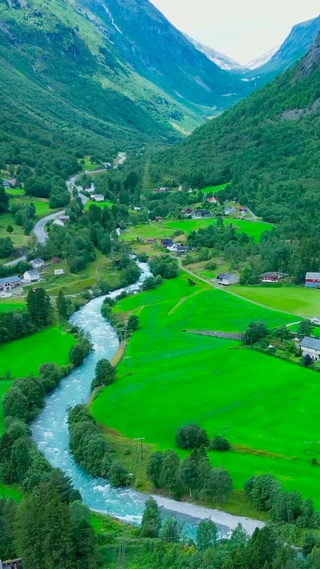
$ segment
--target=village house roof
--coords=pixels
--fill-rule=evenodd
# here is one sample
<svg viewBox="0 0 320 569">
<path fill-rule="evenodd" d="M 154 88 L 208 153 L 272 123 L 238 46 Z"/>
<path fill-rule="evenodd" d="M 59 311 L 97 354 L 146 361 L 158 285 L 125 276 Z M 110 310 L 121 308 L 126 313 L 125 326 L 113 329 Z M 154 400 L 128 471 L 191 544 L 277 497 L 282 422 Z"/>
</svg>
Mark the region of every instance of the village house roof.
<svg viewBox="0 0 320 569">
<path fill-rule="evenodd" d="M 308 280 L 320 280 L 320 273 L 318 272 L 307 272 L 306 275 L 305 279 Z"/>
<path fill-rule="evenodd" d="M 32 260 L 29 262 L 33 265 L 42 265 L 40 266 L 44 265 L 44 260 L 40 258 L 36 258 Z"/>
<path fill-rule="evenodd" d="M 30 270 L 25 272 L 24 275 L 24 279 L 26 275 L 31 279 L 39 279 L 40 277 L 39 273 L 38 271 L 34 269 L 35 270 Z"/>
<path fill-rule="evenodd" d="M 237 284 L 239 281 L 239 277 L 236 275 L 232 273 L 223 273 L 225 274 L 221 274 L 217 275 L 217 280 L 220 281 L 228 282 L 231 284 Z"/>
<path fill-rule="evenodd" d="M 11 284 L 22 281 L 20 280 L 22 279 L 18 276 L 7 276 L 9 277 L 1 278 L 0 279 L 0 286 L 3 286 L 7 284 Z"/>
<path fill-rule="evenodd" d="M 308 337 L 306 335 L 301 342 L 300 346 L 302 348 L 311 349 L 320 352 L 320 339 Z"/>
</svg>

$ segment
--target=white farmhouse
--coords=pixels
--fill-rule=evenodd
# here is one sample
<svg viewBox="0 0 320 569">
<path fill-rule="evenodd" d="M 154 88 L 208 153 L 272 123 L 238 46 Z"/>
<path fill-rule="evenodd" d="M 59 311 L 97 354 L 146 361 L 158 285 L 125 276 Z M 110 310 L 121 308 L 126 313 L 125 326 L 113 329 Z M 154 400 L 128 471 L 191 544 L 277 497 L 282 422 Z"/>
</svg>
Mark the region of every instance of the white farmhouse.
<svg viewBox="0 0 320 569">
<path fill-rule="evenodd" d="M 28 270 L 30 271 L 26 271 L 23 275 L 23 280 L 26 282 L 36 282 L 40 280 L 40 276 L 38 271 L 36 270 Z"/>
<path fill-rule="evenodd" d="M 300 344 L 301 349 L 302 353 L 303 356 L 308 355 L 314 360 L 319 360 L 320 352 L 320 339 L 313 338 L 309 337 L 304 337 Z"/>
</svg>

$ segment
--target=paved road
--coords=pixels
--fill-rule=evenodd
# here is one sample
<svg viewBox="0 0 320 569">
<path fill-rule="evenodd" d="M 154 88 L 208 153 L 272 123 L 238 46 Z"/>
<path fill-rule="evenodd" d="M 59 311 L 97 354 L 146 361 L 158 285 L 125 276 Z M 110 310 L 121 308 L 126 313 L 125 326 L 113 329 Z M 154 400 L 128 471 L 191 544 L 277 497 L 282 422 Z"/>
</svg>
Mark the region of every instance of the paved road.
<svg viewBox="0 0 320 569">
<path fill-rule="evenodd" d="M 126 153 L 124 152 L 119 152 L 118 155 L 116 164 L 114 165 L 114 169 L 116 169 L 120 166 L 126 161 L 127 157 Z"/>
<path fill-rule="evenodd" d="M 45 230 L 46 224 L 50 221 L 54 220 L 65 214 L 65 210 L 63 210 L 49 215 L 39 220 L 36 224 L 33 229 L 34 234 L 35 233 L 37 240 L 38 243 L 42 244 L 46 241 L 47 235 L 46 231 Z"/>
</svg>

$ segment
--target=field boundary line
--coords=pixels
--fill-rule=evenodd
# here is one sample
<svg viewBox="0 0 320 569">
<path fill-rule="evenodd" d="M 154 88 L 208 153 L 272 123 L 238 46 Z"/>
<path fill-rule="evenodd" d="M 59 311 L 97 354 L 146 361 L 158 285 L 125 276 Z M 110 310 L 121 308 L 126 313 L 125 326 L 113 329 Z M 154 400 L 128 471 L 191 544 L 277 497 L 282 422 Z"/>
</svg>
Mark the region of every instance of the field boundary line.
<svg viewBox="0 0 320 569">
<path fill-rule="evenodd" d="M 191 295 L 180 298 L 177 304 L 174 306 L 172 308 L 168 313 L 168 315 L 172 315 L 176 310 L 179 306 L 180 306 L 187 300 L 198 294 L 199 294 L 204 291 L 202 290 L 198 290 Z"/>
</svg>

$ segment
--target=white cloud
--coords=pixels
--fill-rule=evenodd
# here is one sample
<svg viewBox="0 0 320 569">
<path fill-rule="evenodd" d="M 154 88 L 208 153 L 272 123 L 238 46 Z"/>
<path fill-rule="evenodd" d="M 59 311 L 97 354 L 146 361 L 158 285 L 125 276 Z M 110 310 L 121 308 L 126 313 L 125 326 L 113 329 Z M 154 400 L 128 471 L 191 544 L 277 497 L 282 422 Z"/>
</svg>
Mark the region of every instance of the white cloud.
<svg viewBox="0 0 320 569">
<path fill-rule="evenodd" d="M 293 25 L 299 22 L 313 18 L 319 15 L 319 0 L 309 0 L 302 2 L 295 0 L 151 0 L 156 7 L 178 28 L 211 47 L 226 54 L 243 63 L 282 43 Z"/>
</svg>

